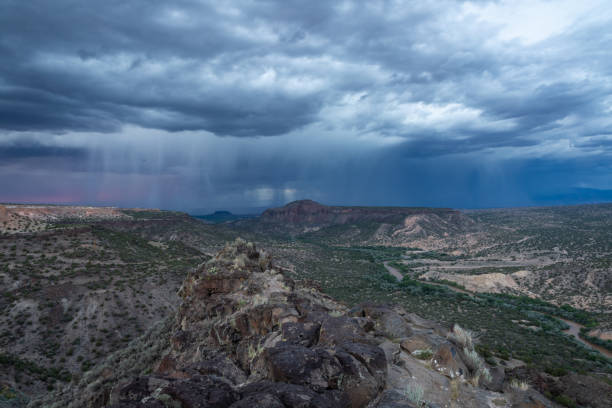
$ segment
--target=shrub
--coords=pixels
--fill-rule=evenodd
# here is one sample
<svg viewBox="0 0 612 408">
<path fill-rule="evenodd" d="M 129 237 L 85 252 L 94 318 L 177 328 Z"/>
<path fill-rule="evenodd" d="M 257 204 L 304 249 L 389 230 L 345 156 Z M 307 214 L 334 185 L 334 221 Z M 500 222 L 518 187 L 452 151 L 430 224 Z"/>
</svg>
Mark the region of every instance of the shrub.
<svg viewBox="0 0 612 408">
<path fill-rule="evenodd" d="M 465 362 L 468 368 L 471 372 L 475 372 L 484 366 L 484 362 L 475 350 L 471 350 L 464 346 L 463 351 L 465 358 Z"/>
<path fill-rule="evenodd" d="M 447 336 L 449 339 L 457 344 L 469 349 L 473 349 L 473 345 L 472 332 L 463 328 L 457 324 L 455 324 L 451 332 Z"/>
<path fill-rule="evenodd" d="M 432 350 L 428 348 L 428 349 L 419 350 L 415 350 L 412 354 L 418 359 L 423 360 L 428 360 L 432 358 L 433 354 Z"/>
<path fill-rule="evenodd" d="M 488 369 L 488 368 L 485 367 L 481 369 L 472 374 L 472 376 L 469 381 L 475 387 L 479 386 L 480 382 L 481 377 L 482 378 L 486 381 L 491 382 L 492 378 Z"/>
<path fill-rule="evenodd" d="M 574 400 L 573 400 L 569 397 L 563 394 L 562 394 L 560 395 L 559 395 L 554 398 L 555 402 L 556 402 L 566 407 L 572 408 L 576 408 L 576 404 Z"/>
<path fill-rule="evenodd" d="M 480 378 L 486 379 L 484 381 L 490 382 L 492 379 L 489 369 L 485 366 L 484 361 L 478 353 L 474 350 L 470 350 L 466 347 L 464 347 L 463 352 L 465 356 L 465 361 L 466 365 L 472 374 L 472 381 L 474 385 L 478 385 Z"/>
<path fill-rule="evenodd" d="M 556 377 L 560 377 L 565 375 L 568 373 L 567 369 L 560 367 L 550 367 L 550 366 L 545 368 L 545 372 Z"/>
<path fill-rule="evenodd" d="M 529 384 L 527 382 L 515 379 L 512 379 L 510 382 L 510 387 L 517 390 L 525 391 L 529 388 Z"/>
<path fill-rule="evenodd" d="M 408 384 L 404 393 L 408 400 L 412 402 L 418 406 L 422 406 L 424 403 L 423 397 L 424 391 L 423 387 L 419 384 L 415 383 Z"/>
</svg>

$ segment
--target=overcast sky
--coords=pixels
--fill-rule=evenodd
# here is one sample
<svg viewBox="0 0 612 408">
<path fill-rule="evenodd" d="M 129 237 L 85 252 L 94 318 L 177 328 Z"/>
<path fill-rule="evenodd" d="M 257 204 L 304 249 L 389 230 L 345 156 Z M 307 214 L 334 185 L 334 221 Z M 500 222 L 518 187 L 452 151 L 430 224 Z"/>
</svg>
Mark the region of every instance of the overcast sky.
<svg viewBox="0 0 612 408">
<path fill-rule="evenodd" d="M 609 0 L 509 1 L 186 1 L 116 0 L 95 1 L 3 0 L 0 4 L 0 201 L 70 203 L 171 208 L 199 212 L 226 209 L 242 212 L 304 198 L 334 204 L 446 206 L 464 208 L 612 201 L 612 4 Z"/>
</svg>

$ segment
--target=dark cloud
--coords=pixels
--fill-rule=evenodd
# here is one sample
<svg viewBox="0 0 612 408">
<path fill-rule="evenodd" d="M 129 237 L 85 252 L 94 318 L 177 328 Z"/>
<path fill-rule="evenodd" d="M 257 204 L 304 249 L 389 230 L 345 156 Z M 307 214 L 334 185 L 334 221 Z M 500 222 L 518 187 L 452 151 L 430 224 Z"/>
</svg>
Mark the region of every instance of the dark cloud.
<svg viewBox="0 0 612 408">
<path fill-rule="evenodd" d="M 488 133 L 477 135 L 473 137 L 462 140 L 449 140 L 439 135 L 431 135 L 427 137 L 427 144 L 421 140 L 405 143 L 397 150 L 403 152 L 405 157 L 420 158 L 436 157 L 450 155 L 464 154 L 502 147 L 521 147 L 534 146 L 539 143 L 534 140 L 530 140 L 518 137 L 509 137 L 509 134 L 504 132 L 496 134 Z"/>
<path fill-rule="evenodd" d="M 36 142 L 28 143 L 19 142 L 15 144 L 6 146 L 0 145 L 0 159 L 6 162 L 9 161 L 17 161 L 28 158 L 47 158 L 49 157 L 65 159 L 84 159 L 87 155 L 87 150 L 83 148 L 51 146 L 47 146 Z"/>
<path fill-rule="evenodd" d="M 223 136 L 260 136 L 281 135 L 322 120 L 318 115 L 322 108 L 339 103 L 347 92 L 373 93 L 384 99 L 396 93 L 402 103 L 457 104 L 481 110 L 487 119 L 517 119 L 519 132 L 554 126 L 553 122 L 577 111 L 587 117 L 602 111 L 594 107 L 611 91 L 595 81 L 568 82 L 562 73 L 545 78 L 550 64 L 561 70 L 586 67 L 586 61 L 566 60 L 563 46 L 546 44 L 536 47 L 521 47 L 511 43 L 494 46 L 485 44 L 488 38 L 496 35 L 496 28 L 475 22 L 456 2 L 440 2 L 438 6 L 388 1 L 369 4 L 354 2 L 314 2 L 305 7 L 302 2 L 273 1 L 249 2 L 137 1 L 88 2 L 81 5 L 59 0 L 51 3 L 44 1 L 7 1 L 1 6 L 0 21 L 3 32 L 0 49 L 10 63 L 0 67 L 0 127 L 12 130 L 115 131 L 127 123 L 170 131 L 204 130 Z M 554 51 L 546 67 L 523 78 L 521 72 L 543 63 L 538 53 Z M 411 130 L 396 119 L 383 125 L 387 133 L 403 134 Z M 489 81 L 499 82 L 499 90 L 492 90 Z M 604 70 L 611 65 L 598 59 Z"/>
<path fill-rule="evenodd" d="M 71 2 L 27 2 L 9 1 L 0 6 L 0 22 L 3 32 L 0 48 L 11 63 L 0 66 L 0 127 L 12 130 L 28 130 L 32 129 L 114 131 L 124 122 L 168 130 L 202 129 L 223 135 L 250 136 L 282 134 L 312 121 L 321 103 L 321 96 L 317 91 L 305 97 L 275 86 L 250 86 L 250 80 L 265 74 L 257 59 L 273 49 L 267 50 L 265 41 L 251 37 L 259 35 L 246 16 L 235 23 L 217 10 L 202 3 L 186 2 L 166 3 L 149 1 L 89 3 L 78 6 Z"/>
<path fill-rule="evenodd" d="M 533 179 L 567 192 L 570 188 L 610 189 L 612 87 L 611 26 L 612 9 L 602 1 L 568 2 L 556 6 L 552 2 L 462 1 L 305 2 L 294 0 L 173 1 L 115 0 L 96 2 L 5 0 L 0 7 L 0 168 L 4 173 L 0 188 L 22 194 L 10 185 L 18 170 L 39 185 L 45 175 L 68 193 L 71 180 L 83 200 L 98 202 L 126 194 L 125 204 L 163 205 L 178 208 L 216 206 L 239 201 L 257 207 L 305 196 L 326 201 L 380 204 L 407 204 L 477 206 L 498 204 L 491 196 L 517 204 L 537 201 Z M 112 195 L 98 195 L 118 184 Z M 431 192 L 430 185 L 445 187 Z"/>
</svg>

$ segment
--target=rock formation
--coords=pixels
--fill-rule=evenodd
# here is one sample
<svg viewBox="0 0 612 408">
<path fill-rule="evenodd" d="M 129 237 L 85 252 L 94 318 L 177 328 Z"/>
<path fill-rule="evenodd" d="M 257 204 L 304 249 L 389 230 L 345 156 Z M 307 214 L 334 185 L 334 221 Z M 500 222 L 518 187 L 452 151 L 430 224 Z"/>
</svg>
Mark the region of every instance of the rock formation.
<svg viewBox="0 0 612 408">
<path fill-rule="evenodd" d="M 452 407 L 551 407 L 555 405 L 531 388 L 513 386 L 501 368 L 489 368 L 474 350 L 468 333 L 455 326 L 450 334 L 448 329 L 394 306 L 363 304 L 349 310 L 314 288 L 297 284 L 275 268 L 268 253 L 256 249 L 255 245 L 239 239 L 189 275 L 179 291 L 182 301 L 174 321 L 147 338 L 148 344 L 156 344 L 154 363 L 129 378 L 120 373 L 120 357 L 111 357 L 106 367 L 95 370 L 78 384 L 46 401 L 34 402 L 32 406 L 133 408 L 138 407 L 232 407 L 306 408 L 343 407 L 349 408 Z M 138 360 L 137 353 L 150 348 L 141 346 L 122 358 Z"/>
<path fill-rule="evenodd" d="M 406 217 L 425 214 L 434 214 L 444 217 L 460 217 L 461 213 L 456 210 L 444 208 L 398 207 L 326 206 L 311 200 L 299 200 L 278 208 L 272 208 L 264 211 L 260 217 L 260 221 L 265 222 L 312 226 L 325 226 L 367 221 L 401 223 Z"/>
</svg>

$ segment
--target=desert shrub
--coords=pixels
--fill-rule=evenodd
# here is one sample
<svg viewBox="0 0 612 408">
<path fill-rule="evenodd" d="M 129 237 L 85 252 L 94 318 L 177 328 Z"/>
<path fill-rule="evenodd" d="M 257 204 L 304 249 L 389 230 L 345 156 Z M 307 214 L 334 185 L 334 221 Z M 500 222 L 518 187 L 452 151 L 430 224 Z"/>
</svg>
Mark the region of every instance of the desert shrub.
<svg viewBox="0 0 612 408">
<path fill-rule="evenodd" d="M 492 378 L 490 374 L 489 369 L 485 366 L 484 361 L 480 356 L 475 350 L 470 350 L 466 347 L 464 347 L 463 352 L 465 357 L 465 361 L 466 365 L 472 374 L 472 382 L 477 385 L 481 377 L 486 381 L 491 381 Z"/>
<path fill-rule="evenodd" d="M 404 393 L 407 399 L 413 403 L 418 406 L 422 406 L 424 402 L 423 398 L 424 392 L 423 388 L 420 384 L 414 383 L 408 384 Z"/>
<path fill-rule="evenodd" d="M 588 335 L 588 334 L 591 329 L 592 328 L 586 327 L 582 327 L 580 330 L 579 336 L 585 340 L 600 346 L 610 351 L 612 351 L 612 341 L 610 340 L 604 340 L 598 337 Z"/>
<path fill-rule="evenodd" d="M 492 381 L 492 377 L 488 368 L 483 366 L 475 373 L 473 377 L 476 384 L 477 383 L 479 382 L 480 378 L 483 378 L 486 382 L 490 382 Z"/>
<path fill-rule="evenodd" d="M 512 379 L 510 382 L 510 387 L 517 390 L 525 391 L 529 388 L 529 384 L 527 382 L 515 379 Z"/>
<path fill-rule="evenodd" d="M 564 368 L 560 367 L 545 367 L 545 372 L 556 377 L 560 377 L 566 375 L 568 372 L 568 370 Z"/>
<path fill-rule="evenodd" d="M 432 358 L 433 354 L 432 350 L 428 348 L 429 349 L 420 350 L 416 350 L 411 354 L 413 355 L 417 358 L 421 360 L 428 360 Z"/>
<path fill-rule="evenodd" d="M 483 361 L 479 355 L 475 350 L 471 350 L 464 346 L 463 352 L 465 356 L 465 362 L 470 371 L 474 372 L 483 366 Z"/>
<path fill-rule="evenodd" d="M 559 403 L 559 404 L 569 408 L 574 408 L 577 406 L 574 400 L 567 396 L 563 394 L 562 394 L 555 397 L 554 398 L 555 402 Z"/>
<path fill-rule="evenodd" d="M 167 318 L 154 326 L 143 336 L 134 340 L 124 348 L 108 356 L 101 364 L 94 366 L 87 362 L 87 364 L 82 363 L 83 374 L 78 382 L 68 388 L 51 393 L 31 403 L 30 407 L 71 408 L 75 408 L 91 405 L 87 398 L 95 398 L 101 394 L 110 391 L 111 386 L 119 381 L 138 376 L 150 371 L 154 363 L 160 359 L 168 344 L 173 318 Z M 101 373 L 110 368 L 114 375 L 106 378 Z M 95 390 L 94 394 L 88 394 L 85 390 Z"/>
<path fill-rule="evenodd" d="M 460 326 L 458 324 L 454 324 L 451 332 L 447 336 L 450 340 L 463 347 L 469 349 L 473 349 L 473 336 L 471 331 L 464 329 Z"/>
</svg>

